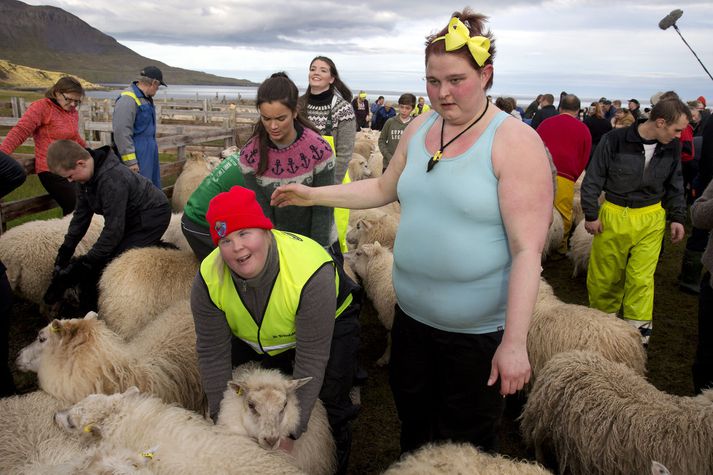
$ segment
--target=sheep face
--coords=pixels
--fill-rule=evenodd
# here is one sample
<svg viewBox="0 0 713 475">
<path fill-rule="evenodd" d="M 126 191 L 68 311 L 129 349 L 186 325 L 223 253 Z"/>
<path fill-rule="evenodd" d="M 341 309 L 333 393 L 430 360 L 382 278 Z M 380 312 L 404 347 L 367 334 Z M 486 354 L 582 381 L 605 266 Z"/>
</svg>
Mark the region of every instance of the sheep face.
<svg viewBox="0 0 713 475">
<path fill-rule="evenodd" d="M 361 180 L 372 176 L 372 171 L 366 158 L 354 155 L 356 156 L 349 162 L 348 166 L 350 177 L 353 181 Z"/>
<path fill-rule="evenodd" d="M 372 244 L 364 244 L 361 246 L 354 252 L 350 262 L 355 273 L 362 279 L 366 277 L 368 268 L 369 261 L 375 256 L 385 251 L 378 241 Z"/>
<path fill-rule="evenodd" d="M 236 397 L 240 400 L 243 417 L 242 422 L 247 435 L 256 440 L 260 446 L 266 449 L 277 449 L 281 437 L 286 437 L 295 429 L 299 419 L 299 409 L 295 390 L 310 381 L 311 377 L 294 380 L 288 380 L 282 377 L 279 382 L 274 380 L 267 384 L 255 384 L 249 381 L 241 380 L 229 382 L 228 386 L 232 391 L 232 397 Z"/>
<path fill-rule="evenodd" d="M 131 397 L 140 393 L 136 387 L 132 387 L 123 393 L 118 393 L 110 395 L 98 394 L 91 394 L 67 410 L 57 412 L 54 417 L 55 423 L 62 429 L 70 433 L 88 436 L 100 436 L 102 424 L 108 416 L 116 413 L 124 398 Z"/>
<path fill-rule="evenodd" d="M 38 335 L 35 341 L 21 350 L 16 361 L 18 368 L 23 371 L 30 372 L 39 372 L 43 355 L 52 349 L 57 347 L 63 343 L 71 340 L 77 333 L 79 326 L 91 325 L 90 321 L 96 320 L 97 314 L 94 312 L 90 312 L 82 319 L 60 320 L 54 320 L 48 325 L 39 331 Z"/>
</svg>

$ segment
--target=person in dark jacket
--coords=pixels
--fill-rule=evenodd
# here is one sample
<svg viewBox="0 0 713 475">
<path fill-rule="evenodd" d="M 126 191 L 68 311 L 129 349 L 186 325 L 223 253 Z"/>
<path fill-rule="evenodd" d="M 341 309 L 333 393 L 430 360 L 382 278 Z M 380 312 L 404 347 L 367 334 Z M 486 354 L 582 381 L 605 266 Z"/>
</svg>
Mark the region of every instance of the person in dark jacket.
<svg viewBox="0 0 713 475">
<path fill-rule="evenodd" d="M 530 125 L 536 130 L 541 122 L 550 117 L 552 117 L 558 114 L 557 109 L 553 104 L 554 102 L 554 96 L 551 94 L 544 94 L 540 103 L 541 107 L 535 114 Z"/>
<path fill-rule="evenodd" d="M 391 118 L 396 116 L 396 112 L 391 101 L 386 101 L 382 107 L 378 109 L 373 118 L 371 126 L 372 130 L 377 130 L 381 131 L 383 127 L 387 120 Z"/>
<path fill-rule="evenodd" d="M 58 303 L 67 288 L 78 285 L 81 293 L 91 304 L 96 296 L 96 283 L 105 266 L 115 257 L 127 249 L 157 245 L 167 228 L 171 217 L 170 203 L 164 193 L 144 177 L 124 166 L 118 157 L 108 145 L 95 150 L 85 149 L 78 144 L 68 140 L 61 140 L 53 143 L 48 150 L 48 164 L 52 172 L 80 185 L 76 208 L 63 243 L 60 247 L 56 258 L 52 281 L 44 298 L 46 304 Z M 104 216 L 104 227 L 97 241 L 85 255 L 72 259 L 76 247 L 85 234 L 95 213 Z"/>
<path fill-rule="evenodd" d="M 621 312 L 623 319 L 640 330 L 643 343 L 647 344 L 651 333 L 654 292 L 654 276 L 667 220 L 670 221 L 671 239 L 675 244 L 684 238 L 685 205 L 680 157 L 681 153 L 679 139 L 690 118 L 690 109 L 676 97 L 658 102 L 646 122 L 615 130 L 604 135 L 587 167 L 581 190 L 581 202 L 585 217 L 585 229 L 594 236 L 588 269 L 587 282 L 590 306 L 608 313 Z M 603 190 L 607 199 L 600 209 L 598 198 Z"/>
<path fill-rule="evenodd" d="M 5 397 L 14 394 L 16 390 L 8 363 L 9 349 L 9 323 L 10 313 L 13 301 L 13 294 L 6 274 L 4 266 L 0 260 L 0 397 Z M 0 151 L 0 197 L 4 196 L 23 184 L 26 178 L 26 172 L 19 163 L 9 155 Z"/>
</svg>

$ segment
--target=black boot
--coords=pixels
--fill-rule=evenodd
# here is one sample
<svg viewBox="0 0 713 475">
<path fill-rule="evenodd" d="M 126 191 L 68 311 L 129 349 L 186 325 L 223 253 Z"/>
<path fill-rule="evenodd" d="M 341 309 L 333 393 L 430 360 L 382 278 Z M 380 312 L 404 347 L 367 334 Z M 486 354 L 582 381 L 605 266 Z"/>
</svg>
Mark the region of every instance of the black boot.
<svg viewBox="0 0 713 475">
<path fill-rule="evenodd" d="M 698 294 L 700 290 L 700 282 L 703 266 L 701 262 L 702 252 L 686 249 L 683 256 L 682 263 L 681 272 L 678 277 L 679 289 L 684 292 L 692 294 Z"/>
</svg>

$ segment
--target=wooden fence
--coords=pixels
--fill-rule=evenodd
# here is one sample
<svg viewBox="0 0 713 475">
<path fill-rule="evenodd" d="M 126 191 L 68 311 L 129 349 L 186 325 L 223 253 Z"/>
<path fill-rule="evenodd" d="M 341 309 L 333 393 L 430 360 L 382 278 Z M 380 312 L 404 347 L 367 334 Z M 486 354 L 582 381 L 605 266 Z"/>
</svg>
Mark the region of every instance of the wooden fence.
<svg viewBox="0 0 713 475">
<path fill-rule="evenodd" d="M 177 157 L 176 161 L 160 165 L 162 180 L 179 175 L 185 163 L 187 150 L 200 148 L 217 154 L 219 150 L 234 145 L 240 146 L 250 133 L 253 123 L 257 116 L 226 105 L 222 109 L 209 101 L 157 101 L 157 120 L 161 109 L 161 117 L 172 117 L 174 121 L 179 119 L 190 121 L 187 125 L 178 123 L 166 124 L 157 124 L 157 141 L 160 152 L 175 152 Z M 89 147 L 94 148 L 111 144 L 111 112 L 113 101 L 92 99 L 82 104 L 80 111 L 80 131 L 87 141 Z M 0 234 L 5 229 L 8 221 L 27 215 L 51 209 L 58 205 L 46 194 L 40 196 L 9 202 L 0 202 Z M 24 99 L 13 97 L 10 102 L 14 117 L 0 117 L 0 126 L 13 127 L 27 108 Z M 13 157 L 22 165 L 28 174 L 35 173 L 33 154 L 13 153 Z M 224 126 L 208 125 L 194 125 L 194 122 L 213 123 L 215 118 L 219 118 Z M 169 198 L 172 196 L 173 185 L 162 188 Z M 32 138 L 25 141 L 24 145 L 34 145 Z M 221 146 L 214 143 L 222 140 Z M 201 145 L 210 142 L 209 146 Z"/>
</svg>

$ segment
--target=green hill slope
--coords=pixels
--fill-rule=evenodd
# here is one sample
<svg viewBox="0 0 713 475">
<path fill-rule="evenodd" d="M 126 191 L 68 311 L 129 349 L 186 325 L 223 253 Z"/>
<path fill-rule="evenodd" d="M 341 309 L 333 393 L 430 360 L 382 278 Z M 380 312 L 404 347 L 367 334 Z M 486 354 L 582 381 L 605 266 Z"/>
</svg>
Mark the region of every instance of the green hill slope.
<svg viewBox="0 0 713 475">
<path fill-rule="evenodd" d="M 247 80 L 222 77 L 197 71 L 171 67 L 159 61 L 144 57 L 119 43 L 113 38 L 99 31 L 77 17 L 59 8 L 47 6 L 31 6 L 16 0 L 0 0 L 0 58 L 19 64 L 45 70 L 63 71 L 96 83 L 127 83 L 135 79 L 138 73 L 144 66 L 152 64 L 158 66 L 163 72 L 168 85 L 175 84 L 248 86 L 257 84 Z"/>
<path fill-rule="evenodd" d="M 36 89 L 46 89 L 52 86 L 61 77 L 67 75 L 65 72 L 47 71 L 16 64 L 0 59 L 0 87 L 7 88 Z M 77 78 L 80 82 L 85 90 L 96 89 L 102 89 L 99 85 L 92 83 L 81 78 Z"/>
</svg>

